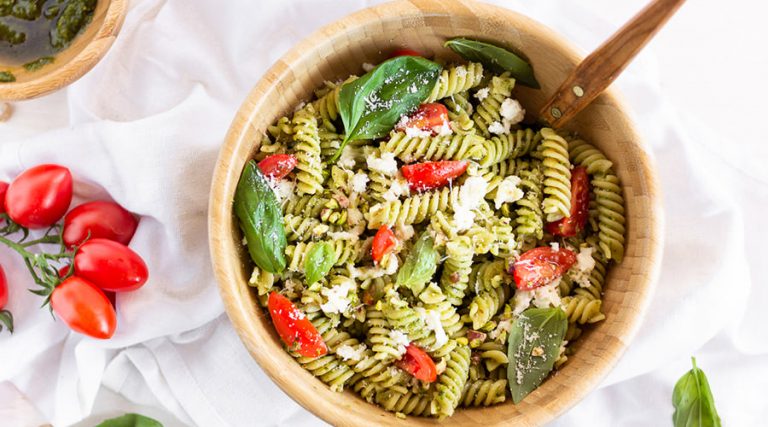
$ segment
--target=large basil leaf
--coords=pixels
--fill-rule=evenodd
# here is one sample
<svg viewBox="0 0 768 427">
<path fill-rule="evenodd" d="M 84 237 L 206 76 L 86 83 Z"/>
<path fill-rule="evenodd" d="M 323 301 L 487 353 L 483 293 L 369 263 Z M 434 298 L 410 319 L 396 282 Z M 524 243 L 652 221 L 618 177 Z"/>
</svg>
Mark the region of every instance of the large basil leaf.
<svg viewBox="0 0 768 427">
<path fill-rule="evenodd" d="M 234 203 L 234 212 L 238 219 L 246 240 L 250 256 L 256 265 L 263 270 L 271 273 L 278 274 L 282 272 L 286 265 L 286 261 L 284 252 L 287 244 L 280 205 L 269 183 L 253 160 L 246 164 L 236 189 Z"/>
<path fill-rule="evenodd" d="M 307 285 L 311 285 L 321 279 L 324 275 L 328 273 L 336 261 L 336 255 L 333 246 L 327 242 L 320 242 L 312 245 L 305 257 L 304 268 Z"/>
<path fill-rule="evenodd" d="M 426 285 L 432 278 L 436 271 L 439 258 L 439 254 L 434 247 L 434 242 L 428 232 L 424 232 L 419 238 L 410 252 L 409 252 L 403 265 L 398 272 L 397 278 L 396 282 L 398 286 L 404 286 L 412 290 L 416 296 L 421 293 Z"/>
<path fill-rule="evenodd" d="M 674 388 L 672 400 L 674 408 L 673 421 L 675 427 L 721 427 L 721 421 L 715 407 L 713 396 L 705 374 L 696 365 L 695 358 L 692 358 L 693 368 L 679 379 Z"/>
<path fill-rule="evenodd" d="M 106 420 L 97 425 L 96 427 L 163 427 L 163 424 L 151 418 L 139 414 L 131 413 L 119 417 Z"/>
<path fill-rule="evenodd" d="M 344 125 L 346 136 L 339 149 L 330 161 L 336 162 L 347 142 L 351 140 L 382 138 L 392 129 L 402 116 L 417 108 L 429 95 L 437 82 L 442 67 L 438 64 L 421 57 L 409 56 L 400 56 L 383 62 L 360 78 L 342 86 L 339 96 L 339 110 Z"/>
<path fill-rule="evenodd" d="M 533 70 L 529 63 L 515 54 L 503 48 L 484 42 L 462 38 L 455 38 L 446 42 L 444 46 L 448 47 L 468 61 L 480 62 L 492 71 L 499 73 L 507 71 L 520 83 L 526 86 L 539 89 L 540 85 L 535 78 Z"/>
<path fill-rule="evenodd" d="M 552 370 L 559 353 L 568 325 L 567 318 L 564 312 L 559 308 L 534 308 L 524 311 L 514 322 L 510 331 L 508 343 L 508 382 L 513 400 L 515 404 L 519 403 L 531 392 L 538 387 Z"/>
</svg>

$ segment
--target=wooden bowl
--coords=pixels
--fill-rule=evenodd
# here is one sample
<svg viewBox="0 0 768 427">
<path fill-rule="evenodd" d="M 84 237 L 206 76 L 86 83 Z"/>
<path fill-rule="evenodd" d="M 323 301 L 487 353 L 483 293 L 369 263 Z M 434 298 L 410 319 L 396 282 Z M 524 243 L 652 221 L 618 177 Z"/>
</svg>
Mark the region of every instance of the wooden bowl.
<svg viewBox="0 0 768 427">
<path fill-rule="evenodd" d="M 283 348 L 265 312 L 258 306 L 255 294 L 247 285 L 252 266 L 241 242 L 241 234 L 232 213 L 232 203 L 236 185 L 245 163 L 255 152 L 268 125 L 292 110 L 326 80 L 336 80 L 361 71 L 362 62 L 377 63 L 396 47 L 408 47 L 427 53 L 451 57 L 442 44 L 448 37 L 465 36 L 499 41 L 516 48 L 530 59 L 543 89 L 516 88 L 515 94 L 529 111 L 537 111 L 581 59 L 567 43 L 541 24 L 508 10 L 467 0 L 446 2 L 435 0 L 411 0 L 385 4 L 358 12 L 320 30 L 300 43 L 275 64 L 257 84 L 236 115 L 220 153 L 214 177 L 210 202 L 209 234 L 213 265 L 227 313 L 247 348 L 265 371 L 287 394 L 316 415 L 334 425 L 400 425 L 403 421 L 349 392 L 336 393 L 299 366 Z M 611 91 L 602 95 L 573 121 L 572 127 L 597 146 L 613 161 L 624 188 L 628 223 L 625 261 L 611 269 L 606 283 L 603 308 L 608 319 L 586 330 L 565 366 L 517 406 L 509 402 L 488 408 L 457 410 L 454 416 L 439 423 L 451 425 L 541 425 L 555 418 L 595 388 L 615 364 L 633 338 L 640 325 L 652 294 L 661 259 L 662 233 L 661 199 L 653 170 L 642 143 L 627 114 L 625 107 Z M 408 422 L 417 425 L 438 424 L 436 419 L 408 417 Z"/>
<path fill-rule="evenodd" d="M 91 22 L 85 29 L 82 34 L 78 35 L 68 47 L 56 55 L 53 63 L 46 65 L 35 71 L 28 71 L 21 66 L 9 67 L 0 64 L 0 70 L 12 71 L 16 78 L 16 82 L 8 83 L 0 83 L 0 100 L 9 101 L 16 101 L 34 98 L 47 94 L 62 88 L 74 82 L 91 70 L 101 59 L 112 45 L 123 23 L 127 9 L 127 0 L 99 0 Z"/>
</svg>

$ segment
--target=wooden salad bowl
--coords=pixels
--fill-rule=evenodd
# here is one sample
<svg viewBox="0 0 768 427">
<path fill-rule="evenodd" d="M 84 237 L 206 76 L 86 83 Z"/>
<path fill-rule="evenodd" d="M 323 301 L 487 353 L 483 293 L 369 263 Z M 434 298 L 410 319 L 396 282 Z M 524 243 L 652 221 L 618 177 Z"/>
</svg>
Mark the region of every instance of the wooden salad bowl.
<svg viewBox="0 0 768 427">
<path fill-rule="evenodd" d="M 99 0 L 92 19 L 81 35 L 80 33 L 67 48 L 55 55 L 53 63 L 46 65 L 35 71 L 28 71 L 21 66 L 11 67 L 6 67 L 0 64 L 0 70 L 10 70 L 15 76 L 17 81 L 9 83 L 0 83 L 0 100 L 9 101 L 17 101 L 30 99 L 45 95 L 65 87 L 79 79 L 93 68 L 105 55 L 115 40 L 124 20 L 127 10 L 127 0 Z"/>
<path fill-rule="evenodd" d="M 292 49 L 270 69 L 251 92 L 236 115 L 220 153 L 215 172 L 210 201 L 209 235 L 213 264 L 226 310 L 242 341 L 262 368 L 287 394 L 316 415 L 334 425 L 400 425 L 404 421 L 350 392 L 335 393 L 297 363 L 284 349 L 265 311 L 258 305 L 255 292 L 247 284 L 252 268 L 232 209 L 235 188 L 245 164 L 253 156 L 269 124 L 291 111 L 327 79 L 333 81 L 361 72 L 362 63 L 379 63 L 393 50 L 403 46 L 450 59 L 457 59 L 443 44 L 447 38 L 464 36 L 498 42 L 516 49 L 530 59 L 542 89 L 516 88 L 514 94 L 529 111 L 537 111 L 582 59 L 570 45 L 545 26 L 509 10 L 468 0 L 411 0 L 384 4 L 357 12 L 316 32 Z M 508 401 L 492 408 L 458 409 L 452 417 L 442 420 L 409 416 L 406 422 L 416 424 L 535 426 L 551 421 L 593 390 L 618 361 L 641 325 L 655 285 L 660 266 L 663 234 L 661 199 L 655 173 L 642 142 L 621 100 L 609 89 L 572 120 L 567 129 L 575 130 L 606 153 L 615 165 L 626 198 L 627 238 L 625 259 L 611 269 L 606 282 L 603 307 L 607 319 L 587 329 L 576 345 L 566 364 L 517 406 Z"/>
</svg>

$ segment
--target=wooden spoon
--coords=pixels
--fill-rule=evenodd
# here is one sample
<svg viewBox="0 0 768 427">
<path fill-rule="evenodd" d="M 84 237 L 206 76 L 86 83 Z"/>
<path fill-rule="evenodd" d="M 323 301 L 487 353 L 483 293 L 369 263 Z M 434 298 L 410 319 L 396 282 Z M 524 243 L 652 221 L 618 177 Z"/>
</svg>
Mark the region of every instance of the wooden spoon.
<svg viewBox="0 0 768 427">
<path fill-rule="evenodd" d="M 612 83 L 638 53 L 653 37 L 686 0 L 654 0 L 580 63 L 540 111 L 540 118 L 554 128 L 560 128 L 588 105 Z"/>
</svg>

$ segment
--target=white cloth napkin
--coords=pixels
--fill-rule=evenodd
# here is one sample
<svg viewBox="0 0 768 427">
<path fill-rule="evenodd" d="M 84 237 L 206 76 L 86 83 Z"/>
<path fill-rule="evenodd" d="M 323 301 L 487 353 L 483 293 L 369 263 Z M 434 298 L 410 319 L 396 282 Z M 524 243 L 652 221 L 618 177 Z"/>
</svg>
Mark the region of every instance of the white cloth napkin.
<svg viewBox="0 0 768 427">
<path fill-rule="evenodd" d="M 271 382 L 244 349 L 225 316 L 211 271 L 207 242 L 206 215 L 210 181 L 219 146 L 240 103 L 264 71 L 291 46 L 316 29 L 372 2 L 355 0 L 231 1 L 134 0 L 117 42 L 101 63 L 87 76 L 60 94 L 20 104 L 12 121 L 0 127 L 0 179 L 7 180 L 29 166 L 51 161 L 69 166 L 75 175 L 77 200 L 111 198 L 143 217 L 131 246 L 147 260 L 151 274 L 149 283 L 138 292 L 118 295 L 119 326 L 114 338 L 103 343 L 74 334 L 39 307 L 39 299 L 25 290 L 32 284 L 20 260 L 7 250 L 0 250 L 0 259 L 8 275 L 17 329 L 15 335 L 0 334 L 0 381 L 13 385 L 55 426 L 68 426 L 85 419 L 84 424 L 142 406 L 170 426 L 318 425 L 320 421 L 297 405 Z M 768 385 L 768 342 L 760 313 L 768 295 L 757 269 L 768 253 L 760 239 L 765 229 L 744 226 L 764 223 L 761 216 L 768 203 L 768 182 L 749 176 L 717 154 L 721 143 L 702 125 L 678 114 L 664 101 L 652 52 L 644 52 L 618 81 L 656 158 L 665 195 L 666 243 L 662 276 L 645 324 L 621 362 L 598 389 L 553 425 L 663 425 L 670 420 L 673 381 L 689 368 L 688 356 L 695 354 L 710 376 L 720 414 L 731 425 L 757 425 L 768 416 L 762 392 Z M 495 1 L 550 25 L 580 46 L 591 48 L 616 27 L 580 3 L 553 0 L 539 2 Z"/>
</svg>

